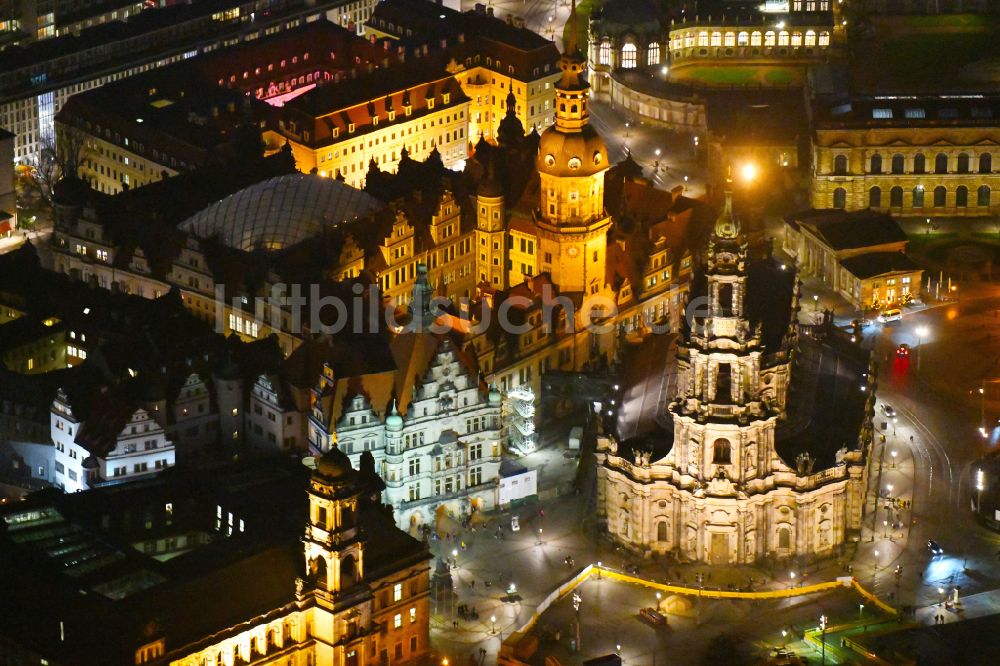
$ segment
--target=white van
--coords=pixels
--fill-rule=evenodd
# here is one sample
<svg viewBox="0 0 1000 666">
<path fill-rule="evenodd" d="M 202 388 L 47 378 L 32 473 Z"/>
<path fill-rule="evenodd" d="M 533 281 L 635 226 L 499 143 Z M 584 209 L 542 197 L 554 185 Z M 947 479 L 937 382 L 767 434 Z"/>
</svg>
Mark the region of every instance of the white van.
<svg viewBox="0 0 1000 666">
<path fill-rule="evenodd" d="M 892 308 L 881 312 L 878 316 L 878 320 L 880 323 L 884 323 L 901 320 L 902 316 L 901 310 L 897 308 Z"/>
</svg>

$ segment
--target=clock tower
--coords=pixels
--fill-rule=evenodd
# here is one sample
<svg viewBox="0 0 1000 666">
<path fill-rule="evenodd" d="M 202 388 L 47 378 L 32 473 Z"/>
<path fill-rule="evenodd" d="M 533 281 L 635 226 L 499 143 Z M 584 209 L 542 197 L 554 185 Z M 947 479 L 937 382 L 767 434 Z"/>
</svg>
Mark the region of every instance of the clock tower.
<svg viewBox="0 0 1000 666">
<path fill-rule="evenodd" d="M 584 78 L 585 60 L 577 47 L 575 38 L 576 12 L 574 0 L 571 11 L 565 51 L 560 60 L 562 75 L 555 87 L 555 123 L 541 135 L 536 163 L 540 178 L 540 202 L 533 219 L 538 232 L 541 271 L 549 273 L 562 292 L 583 292 L 589 296 L 604 289 L 606 240 L 610 219 L 604 208 L 604 174 L 608 167 L 607 151 L 603 139 L 588 123 L 589 86 Z"/>
</svg>

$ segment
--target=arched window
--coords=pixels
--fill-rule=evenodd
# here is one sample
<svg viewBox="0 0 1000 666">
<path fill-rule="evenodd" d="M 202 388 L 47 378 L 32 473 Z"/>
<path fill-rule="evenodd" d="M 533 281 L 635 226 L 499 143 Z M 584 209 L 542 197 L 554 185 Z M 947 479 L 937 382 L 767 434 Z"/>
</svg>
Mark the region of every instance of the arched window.
<svg viewBox="0 0 1000 666">
<path fill-rule="evenodd" d="M 684 40 L 684 47 L 690 47 L 694 46 L 694 42 L 695 38 L 693 32 L 685 33 Z"/>
<path fill-rule="evenodd" d="M 834 159 L 834 175 L 847 175 L 847 155 L 837 155 Z"/>
<path fill-rule="evenodd" d="M 956 190 L 956 208 L 964 208 L 968 206 L 968 188 L 965 186 L 959 186 Z"/>
<path fill-rule="evenodd" d="M 812 30 L 808 30 L 805 34 L 804 45 L 807 47 L 811 47 L 816 45 L 816 33 Z"/>
<path fill-rule="evenodd" d="M 992 155 L 989 153 L 982 153 L 979 158 L 979 173 L 992 173 Z"/>
<path fill-rule="evenodd" d="M 744 31 L 740 31 L 737 36 L 737 46 L 747 46 L 749 43 L 749 33 Z M 759 33 L 755 33 L 758 34 L 758 40 L 759 38 Z"/>
<path fill-rule="evenodd" d="M 891 166 L 891 170 L 893 174 L 903 174 L 905 169 L 905 160 L 903 154 L 896 154 L 892 156 Z"/>
<path fill-rule="evenodd" d="M 876 154 L 871 157 L 870 173 L 875 174 L 882 174 L 882 158 L 880 154 Z"/>
<path fill-rule="evenodd" d="M 913 191 L 913 199 L 912 208 L 924 208 L 924 193 L 925 191 L 923 185 L 917 185 Z"/>
<path fill-rule="evenodd" d="M 764 46 L 774 46 L 776 42 L 776 37 L 775 32 L 771 31 L 767 31 L 764 36 Z"/>
<path fill-rule="evenodd" d="M 605 40 L 600 43 L 598 62 L 602 65 L 610 65 L 611 61 L 611 44 L 609 40 Z"/>
<path fill-rule="evenodd" d="M 778 33 L 778 46 L 789 46 L 789 33 L 783 30 Z"/>
<path fill-rule="evenodd" d="M 798 47 L 802 46 L 802 32 L 793 32 L 791 35 L 791 46 Z"/>
<path fill-rule="evenodd" d="M 790 528 L 783 526 L 778 529 L 778 547 L 782 549 L 790 549 L 790 541 L 791 533 Z"/>
<path fill-rule="evenodd" d="M 830 33 L 825 31 L 819 33 L 818 43 L 821 47 L 825 46 L 829 46 L 830 40 Z"/>
<path fill-rule="evenodd" d="M 753 46 L 758 46 L 758 47 L 762 45 L 762 33 L 759 31 L 752 31 L 750 38 L 750 45 Z"/>
<path fill-rule="evenodd" d="M 938 153 L 935 158 L 935 173 L 944 174 L 948 172 L 948 159 L 947 155 L 943 153 Z"/>
<path fill-rule="evenodd" d="M 922 174 L 926 172 L 926 158 L 922 153 L 918 153 L 914 158 L 913 167 L 913 173 L 918 174 Z"/>
<path fill-rule="evenodd" d="M 877 186 L 873 186 L 869 192 L 869 207 L 873 209 L 881 209 L 881 189 Z"/>
<path fill-rule="evenodd" d="M 700 31 L 698 34 L 698 47 L 707 47 L 709 44 L 709 33 L 706 31 Z"/>
<path fill-rule="evenodd" d="M 945 208 L 947 192 L 945 186 L 938 186 L 934 188 L 933 197 L 933 206 L 936 208 Z"/>
<path fill-rule="evenodd" d="M 836 188 L 833 193 L 833 208 L 838 209 L 842 209 L 846 208 L 846 190 L 843 188 Z"/>
<path fill-rule="evenodd" d="M 660 45 L 656 42 L 651 42 L 647 48 L 647 65 L 655 65 L 660 63 Z"/>
<path fill-rule="evenodd" d="M 977 205 L 981 207 L 986 207 L 990 206 L 991 200 L 991 187 L 984 185 L 978 188 L 977 199 Z"/>
<path fill-rule="evenodd" d="M 711 35 L 711 46 L 717 47 L 722 45 L 722 33 L 718 31 L 714 31 Z"/>
<path fill-rule="evenodd" d="M 963 174 L 969 173 L 970 167 L 970 160 L 969 155 L 965 153 L 960 153 L 957 159 L 957 172 Z"/>
<path fill-rule="evenodd" d="M 724 35 L 724 46 L 729 47 L 735 46 L 736 38 L 736 34 L 732 32 L 726 32 Z"/>
<path fill-rule="evenodd" d="M 622 59 L 621 64 L 621 68 L 636 68 L 637 53 L 637 49 L 635 45 L 631 43 L 628 43 L 623 46 L 621 55 Z"/>
<path fill-rule="evenodd" d="M 713 443 L 713 464 L 731 464 L 731 445 L 728 439 L 720 438 Z"/>
<path fill-rule="evenodd" d="M 667 541 L 667 525 L 666 521 L 657 521 L 657 541 L 663 542 Z"/>
<path fill-rule="evenodd" d="M 903 189 L 899 186 L 894 186 L 890 191 L 890 206 L 896 208 L 901 208 L 903 204 Z"/>
</svg>

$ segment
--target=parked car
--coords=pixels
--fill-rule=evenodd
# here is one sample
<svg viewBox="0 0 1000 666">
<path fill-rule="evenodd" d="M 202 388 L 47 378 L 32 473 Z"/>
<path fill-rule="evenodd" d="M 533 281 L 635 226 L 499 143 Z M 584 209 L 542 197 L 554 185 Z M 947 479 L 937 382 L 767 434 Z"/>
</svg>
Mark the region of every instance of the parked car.
<svg viewBox="0 0 1000 666">
<path fill-rule="evenodd" d="M 927 540 L 927 548 L 932 556 L 940 555 L 944 554 L 944 550 L 936 541 L 932 540 Z"/>
<path fill-rule="evenodd" d="M 892 406 L 885 403 L 881 403 L 881 409 L 883 413 L 886 417 L 892 418 L 896 416 L 896 412 Z"/>
<path fill-rule="evenodd" d="M 519 517 L 515 515 L 511 517 L 511 531 L 515 532 L 520 530 L 519 521 Z"/>
<path fill-rule="evenodd" d="M 654 626 L 663 626 L 667 625 L 667 617 L 654 608 L 649 607 L 641 609 L 639 614 L 641 619 Z"/>
</svg>

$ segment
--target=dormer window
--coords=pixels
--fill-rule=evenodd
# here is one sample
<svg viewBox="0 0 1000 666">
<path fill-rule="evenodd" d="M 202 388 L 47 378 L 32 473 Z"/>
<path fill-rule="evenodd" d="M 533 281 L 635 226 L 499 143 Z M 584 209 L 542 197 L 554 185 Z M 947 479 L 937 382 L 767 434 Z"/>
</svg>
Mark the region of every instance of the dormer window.
<svg viewBox="0 0 1000 666">
<path fill-rule="evenodd" d="M 572 170 L 576 170 L 580 168 L 581 164 L 581 160 L 577 157 L 571 157 L 568 163 L 568 167 Z"/>
<path fill-rule="evenodd" d="M 443 96 L 443 102 L 447 105 L 450 101 L 450 93 L 444 93 Z"/>
<path fill-rule="evenodd" d="M 372 116 L 372 125 L 377 127 L 379 119 L 378 116 Z"/>
<path fill-rule="evenodd" d="M 395 113 L 393 110 L 389 110 L 391 111 L 388 111 L 388 119 L 390 122 L 395 120 Z"/>
<path fill-rule="evenodd" d="M 427 108 L 429 109 L 433 109 L 434 107 L 434 99 L 430 97 L 427 101 Z"/>
<path fill-rule="evenodd" d="M 353 133 L 355 131 L 356 127 L 354 123 L 349 123 L 348 128 L 349 133 Z"/>
<path fill-rule="evenodd" d="M 404 111 L 406 116 L 410 116 L 412 113 L 412 107 L 411 105 L 407 105 L 404 107 Z"/>
</svg>

